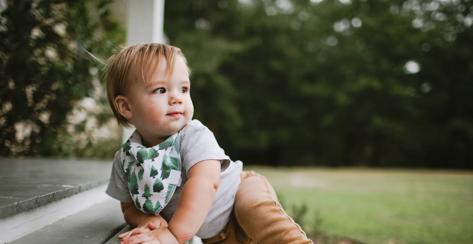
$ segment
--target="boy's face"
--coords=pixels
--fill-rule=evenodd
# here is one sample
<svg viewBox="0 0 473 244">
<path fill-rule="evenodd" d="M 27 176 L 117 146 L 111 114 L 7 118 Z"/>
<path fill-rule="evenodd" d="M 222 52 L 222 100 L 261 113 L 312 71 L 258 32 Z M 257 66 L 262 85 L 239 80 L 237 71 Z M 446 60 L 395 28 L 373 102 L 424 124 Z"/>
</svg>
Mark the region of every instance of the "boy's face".
<svg viewBox="0 0 473 244">
<path fill-rule="evenodd" d="M 122 114 L 129 122 L 135 126 L 142 138 L 144 145 L 149 146 L 153 146 L 158 144 L 167 137 L 177 132 L 185 126 L 192 118 L 194 109 L 190 95 L 190 87 L 189 72 L 184 60 L 179 54 L 174 61 L 173 73 L 170 77 L 166 77 L 166 63 L 163 58 L 158 67 L 151 76 L 151 80 L 147 82 L 135 82 L 131 85 L 122 99 L 125 99 L 129 110 Z"/>
</svg>

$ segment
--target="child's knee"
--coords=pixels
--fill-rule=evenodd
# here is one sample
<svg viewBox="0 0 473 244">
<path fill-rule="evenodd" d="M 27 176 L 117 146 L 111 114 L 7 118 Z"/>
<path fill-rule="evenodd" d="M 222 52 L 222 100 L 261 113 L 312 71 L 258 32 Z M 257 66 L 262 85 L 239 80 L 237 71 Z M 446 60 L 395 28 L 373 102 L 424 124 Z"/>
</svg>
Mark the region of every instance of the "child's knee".
<svg viewBox="0 0 473 244">
<path fill-rule="evenodd" d="M 258 175 L 255 171 L 251 170 L 245 170 L 241 172 L 241 177 L 242 181 L 247 178 L 250 177 L 257 175 Z"/>
<path fill-rule="evenodd" d="M 236 194 L 236 202 L 240 199 L 248 200 L 256 198 L 257 199 L 263 199 L 261 200 L 268 199 L 277 200 L 276 194 L 273 188 L 270 183 L 265 176 L 256 173 L 252 171 L 246 175 L 247 176 L 242 178 L 240 185 Z"/>
<path fill-rule="evenodd" d="M 278 204 L 277 198 L 275 193 L 273 189 L 268 180 L 263 176 L 258 174 L 254 174 L 250 176 L 243 179 L 237 192 L 235 198 L 235 211 L 236 215 L 251 215 L 254 213 L 258 212 L 267 207 L 272 207 Z"/>
</svg>

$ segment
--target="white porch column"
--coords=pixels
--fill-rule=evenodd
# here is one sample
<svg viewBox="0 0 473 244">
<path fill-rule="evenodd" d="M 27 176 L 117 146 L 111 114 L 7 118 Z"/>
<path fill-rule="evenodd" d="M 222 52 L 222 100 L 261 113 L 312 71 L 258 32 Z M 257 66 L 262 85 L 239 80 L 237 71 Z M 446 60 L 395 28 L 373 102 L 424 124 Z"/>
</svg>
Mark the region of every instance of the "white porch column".
<svg viewBox="0 0 473 244">
<path fill-rule="evenodd" d="M 165 0 L 129 0 L 127 8 L 127 45 L 131 45 L 149 42 L 155 42 L 164 43 L 164 35 L 163 31 L 164 17 L 164 4 Z M 123 128 L 123 136 L 122 140 L 125 141 L 130 136 L 134 129 L 130 128 Z"/>
<path fill-rule="evenodd" d="M 158 42 L 163 43 L 164 41 L 163 29 L 164 17 L 164 4 L 165 0 L 129 0 L 128 3 L 127 37 L 127 45 L 131 45 L 146 42 Z"/>
</svg>

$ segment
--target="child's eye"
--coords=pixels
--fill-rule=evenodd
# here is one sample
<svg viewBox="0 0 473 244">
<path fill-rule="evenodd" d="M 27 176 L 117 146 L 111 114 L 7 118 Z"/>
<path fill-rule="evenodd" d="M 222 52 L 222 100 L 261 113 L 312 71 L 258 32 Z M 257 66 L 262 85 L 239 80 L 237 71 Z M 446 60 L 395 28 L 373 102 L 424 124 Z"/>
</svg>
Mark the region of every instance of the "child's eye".
<svg viewBox="0 0 473 244">
<path fill-rule="evenodd" d="M 191 88 L 187 87 L 182 87 L 182 92 L 185 93 L 189 92 L 189 89 Z"/>
<path fill-rule="evenodd" d="M 160 88 L 155 88 L 157 89 L 153 90 L 153 94 L 154 93 L 164 94 L 166 92 L 166 88 L 162 87 L 158 87 Z"/>
</svg>

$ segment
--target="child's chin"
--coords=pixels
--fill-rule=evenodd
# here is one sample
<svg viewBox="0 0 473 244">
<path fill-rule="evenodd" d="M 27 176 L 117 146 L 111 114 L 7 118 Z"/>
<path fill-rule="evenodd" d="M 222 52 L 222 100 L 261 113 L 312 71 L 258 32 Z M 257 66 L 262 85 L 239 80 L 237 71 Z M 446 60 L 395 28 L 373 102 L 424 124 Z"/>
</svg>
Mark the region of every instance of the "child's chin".
<svg viewBox="0 0 473 244">
<path fill-rule="evenodd" d="M 174 132 L 174 133 L 179 131 L 187 124 L 185 120 L 183 119 L 179 119 L 181 120 L 177 120 L 173 121 L 170 123 L 168 128 L 173 132 Z"/>
</svg>

